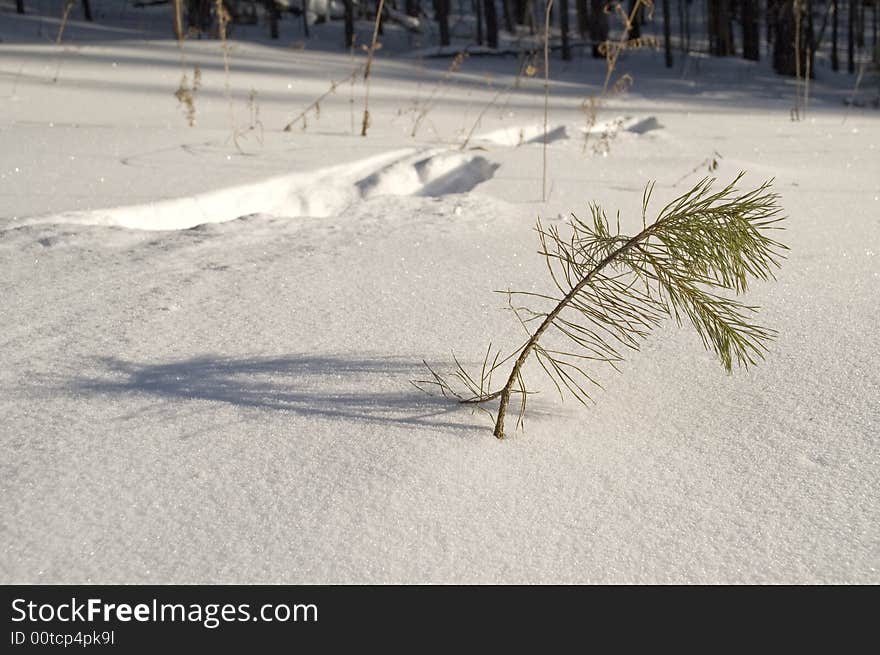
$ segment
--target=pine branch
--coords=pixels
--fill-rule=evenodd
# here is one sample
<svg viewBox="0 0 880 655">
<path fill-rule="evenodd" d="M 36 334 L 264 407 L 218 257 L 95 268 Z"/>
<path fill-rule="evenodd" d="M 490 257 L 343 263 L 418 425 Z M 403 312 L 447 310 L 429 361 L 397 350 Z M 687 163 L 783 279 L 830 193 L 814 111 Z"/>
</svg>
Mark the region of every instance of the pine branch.
<svg viewBox="0 0 880 655">
<path fill-rule="evenodd" d="M 787 248 L 769 236 L 783 218 L 769 180 L 753 191 L 741 193 L 735 189 L 743 174 L 719 191 L 711 190 L 716 180 L 707 178 L 663 208 L 651 224 L 646 221 L 653 185 L 646 186 L 642 204 L 642 231 L 631 237 L 620 234 L 619 218 L 614 232 L 600 206 L 591 205 L 592 222 L 572 217 L 570 236 L 564 238 L 556 227 L 544 227 L 539 219 L 536 229 L 550 276 L 558 294 L 506 291 L 509 305 L 529 337 L 524 344 L 503 360 L 489 348 L 478 380 L 469 374 L 457 359 L 452 379 L 463 385 L 464 391 L 429 367 L 433 379 L 421 382 L 421 389 L 436 388 L 466 404 L 479 404 L 499 399 L 494 435 L 504 437 L 505 419 L 512 393 L 520 396 L 518 427 L 522 422 L 529 393 L 523 378 L 523 366 L 532 353 L 561 395 L 569 394 L 584 404 L 591 400 L 590 386 L 601 386 L 589 367 L 599 362 L 616 369 L 626 350 L 637 350 L 653 328 L 670 315 L 681 325 L 686 318 L 699 334 L 706 348 L 716 354 L 728 372 L 735 363 L 746 368 L 762 358 L 775 332 L 749 321 L 757 309 L 725 296 L 745 293 L 751 279 L 769 280 Z M 515 360 L 502 388 L 492 392 L 491 375 L 511 358 Z M 570 350 L 547 346 L 541 339 L 550 331 L 574 344 Z M 520 296 L 538 303 L 553 303 L 547 312 L 513 304 L 513 299 Z M 539 325 L 532 333 L 529 326 L 536 321 Z"/>
</svg>

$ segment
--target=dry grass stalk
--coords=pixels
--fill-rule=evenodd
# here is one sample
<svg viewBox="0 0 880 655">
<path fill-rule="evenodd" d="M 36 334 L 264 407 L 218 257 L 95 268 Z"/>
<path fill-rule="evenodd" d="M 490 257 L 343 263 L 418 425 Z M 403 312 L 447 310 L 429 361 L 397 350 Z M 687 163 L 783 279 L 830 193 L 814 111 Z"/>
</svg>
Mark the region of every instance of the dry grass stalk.
<svg viewBox="0 0 880 655">
<path fill-rule="evenodd" d="M 551 12 L 554 0 L 547 0 L 545 14 L 544 45 L 544 104 L 543 127 L 542 170 L 542 202 L 546 201 L 547 197 L 547 151 L 548 141 L 547 137 L 548 131 L 549 97 L 549 43 L 550 21 Z"/>
<path fill-rule="evenodd" d="M 307 118 L 310 112 L 315 112 L 317 118 L 320 114 L 320 105 L 326 98 L 335 93 L 338 87 L 351 80 L 353 85 L 354 81 L 364 68 L 366 64 L 362 64 L 356 68 L 346 77 L 338 81 L 332 81 L 328 90 L 323 93 L 310 103 L 295 117 L 284 126 L 283 131 L 290 132 L 297 123 L 301 123 L 302 129 L 306 129 L 307 125 Z"/>
<path fill-rule="evenodd" d="M 361 136 L 367 136 L 367 132 L 369 125 L 369 104 L 370 76 L 374 55 L 377 49 L 377 44 L 379 28 L 384 7 L 384 0 L 379 0 L 379 4 L 377 10 L 371 44 L 367 51 L 367 60 L 364 69 L 364 83 L 365 87 L 364 102 L 364 110 L 361 131 Z"/>
</svg>

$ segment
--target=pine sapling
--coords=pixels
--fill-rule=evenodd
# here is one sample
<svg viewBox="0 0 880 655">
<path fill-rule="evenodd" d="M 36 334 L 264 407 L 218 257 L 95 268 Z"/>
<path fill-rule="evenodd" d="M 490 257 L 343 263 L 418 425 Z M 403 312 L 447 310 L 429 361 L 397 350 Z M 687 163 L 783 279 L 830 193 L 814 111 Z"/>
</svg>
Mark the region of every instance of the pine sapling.
<svg viewBox="0 0 880 655">
<path fill-rule="evenodd" d="M 650 224 L 647 218 L 653 183 L 645 188 L 642 205 L 642 230 L 633 236 L 621 234 L 619 213 L 614 231 L 599 205 L 590 205 L 591 221 L 572 217 L 568 234 L 538 221 L 536 231 L 555 292 L 503 291 L 510 307 L 528 336 L 523 345 L 504 358 L 489 345 L 479 374 L 469 374 L 456 358 L 454 372 L 444 377 L 429 366 L 430 378 L 413 383 L 423 391 L 435 391 L 483 409 L 482 404 L 499 400 L 493 435 L 501 439 L 505 433 L 505 417 L 512 396 L 517 396 L 520 405 L 517 427 L 521 427 L 529 394 L 524 375 L 525 363 L 532 354 L 562 396 L 568 394 L 584 404 L 591 400 L 592 386 L 599 386 L 594 368 L 604 365 L 617 369 L 626 350 L 637 350 L 653 328 L 667 317 L 691 323 L 702 339 L 704 346 L 718 357 L 727 372 L 735 365 L 747 367 L 762 358 L 776 332 L 749 320 L 757 309 L 730 297 L 745 293 L 751 280 L 770 280 L 788 248 L 771 237 L 772 232 L 781 228 L 782 212 L 769 180 L 750 192 L 740 192 L 736 187 L 744 173 L 719 191 L 712 190 L 716 179 L 708 177 L 664 207 Z M 513 361 L 502 387 L 493 391 L 492 379 L 499 369 Z M 531 307 L 514 304 L 515 298 L 531 302 Z"/>
</svg>

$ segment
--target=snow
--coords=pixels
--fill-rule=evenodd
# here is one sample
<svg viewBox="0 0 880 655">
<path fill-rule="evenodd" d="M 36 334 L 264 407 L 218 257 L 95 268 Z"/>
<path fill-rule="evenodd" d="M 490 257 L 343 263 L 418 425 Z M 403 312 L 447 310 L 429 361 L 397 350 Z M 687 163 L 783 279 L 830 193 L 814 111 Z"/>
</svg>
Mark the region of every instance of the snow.
<svg viewBox="0 0 880 655">
<path fill-rule="evenodd" d="M 460 148 L 487 103 L 517 77 L 516 58 L 471 57 L 442 89 L 415 140 L 408 108 L 443 79 L 449 61 L 398 56 L 393 24 L 372 71 L 370 135 L 359 137 L 363 86 L 342 84 L 303 129 L 282 132 L 285 124 L 361 61 L 335 49 L 337 24 L 317 25 L 306 43 L 298 21 L 284 20 L 279 44 L 259 39 L 265 26 L 235 27 L 229 81 L 239 152 L 234 142 L 219 43 L 187 40 L 183 63 L 159 8 L 118 10 L 91 27 L 74 16 L 61 47 L 50 43 L 58 22 L 47 13 L 18 17 L 0 4 L 0 289 L 0 583 L 676 582 L 880 582 L 880 351 L 877 347 L 880 280 L 880 116 L 870 108 L 844 107 L 854 80 L 819 69 L 805 121 L 790 121 L 794 84 L 774 77 L 763 64 L 707 59 L 665 72 L 656 53 L 630 54 L 618 64 L 635 79 L 631 92 L 605 100 L 588 135 L 583 100 L 601 89 L 605 69 L 590 60 L 553 64 L 547 202 L 540 202 L 544 80 L 526 78 L 486 112 L 465 149 Z M 489 340 L 508 351 L 520 343 L 521 331 L 494 290 L 549 288 L 533 229 L 536 216 L 552 224 L 598 201 L 628 229 L 638 225 L 643 186 L 656 178 L 655 210 L 704 175 L 715 151 L 721 181 L 747 169 L 746 185 L 773 177 L 789 219 L 783 239 L 792 249 L 775 282 L 758 285 L 747 298 L 780 334 L 763 364 L 727 376 L 690 331 L 665 325 L 615 374 L 605 374 L 593 408 L 560 401 L 537 369 L 527 372 L 542 393 L 531 403 L 524 430 L 497 442 L 486 417 L 416 390 L 408 382 L 423 375 L 422 360 L 444 369 L 455 356 L 477 365 Z M 174 96 L 182 74 L 203 73 L 192 128 Z M 252 122 L 247 97 L 255 90 L 260 126 Z"/>
</svg>

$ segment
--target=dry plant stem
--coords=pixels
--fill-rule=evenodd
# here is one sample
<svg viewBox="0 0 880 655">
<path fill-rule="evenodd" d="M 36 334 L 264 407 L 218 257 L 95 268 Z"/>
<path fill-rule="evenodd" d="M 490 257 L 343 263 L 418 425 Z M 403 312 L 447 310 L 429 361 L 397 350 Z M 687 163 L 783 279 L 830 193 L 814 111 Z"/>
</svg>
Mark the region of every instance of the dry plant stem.
<svg viewBox="0 0 880 655">
<path fill-rule="evenodd" d="M 845 124 L 852 107 L 854 106 L 856 98 L 858 94 L 860 86 L 864 73 L 866 64 L 863 61 L 860 65 L 858 75 L 851 95 L 849 101 L 846 112 L 843 119 L 842 124 Z"/>
<path fill-rule="evenodd" d="M 60 44 L 62 39 L 63 33 L 65 29 L 70 13 L 75 3 L 75 0 L 67 0 L 67 1 L 64 7 L 61 21 L 56 39 L 56 44 Z"/>
<path fill-rule="evenodd" d="M 493 97 L 483 108 L 472 125 L 465 139 L 459 149 L 464 150 L 468 147 L 469 142 L 484 116 L 491 107 L 495 105 L 499 97 L 504 93 L 509 91 L 513 88 L 512 84 L 499 90 Z"/>
<path fill-rule="evenodd" d="M 368 53 L 367 60 L 364 69 L 364 82 L 365 86 L 364 105 L 364 110 L 362 123 L 361 136 L 367 136 L 367 132 L 369 124 L 369 111 L 368 106 L 369 100 L 370 80 L 370 76 L 374 54 L 376 49 L 379 27 L 384 7 L 384 0 L 379 0 L 371 43 Z"/>
<path fill-rule="evenodd" d="M 553 5 L 553 0 L 547 0 L 545 15 L 544 46 L 544 104 L 543 127 L 543 138 L 542 185 L 542 202 L 546 201 L 547 197 L 547 145 L 549 98 L 549 38 L 551 10 Z"/>
<path fill-rule="evenodd" d="M 228 103 L 233 142 L 237 151 L 243 155 L 243 151 L 238 142 L 238 135 L 235 120 L 235 116 L 230 83 L 230 71 L 228 47 L 228 43 L 226 35 L 226 15 L 222 0 L 215 0 L 215 6 L 218 23 L 218 33 L 222 43 L 223 61 L 225 78 L 224 83 L 225 93 Z"/>
<path fill-rule="evenodd" d="M 811 51 L 809 47 L 806 50 L 806 67 L 805 76 L 804 99 L 804 118 L 806 118 L 808 107 L 809 99 L 811 68 Z"/>
<path fill-rule="evenodd" d="M 607 67 L 605 80 L 603 86 L 602 96 L 607 92 L 609 81 L 615 69 L 617 59 L 625 46 L 634 21 L 636 14 L 641 6 L 651 7 L 651 0 L 636 0 L 628 16 L 618 3 L 617 8 L 623 17 L 624 21 L 624 28 L 620 38 L 614 46 L 609 48 L 610 43 L 606 41 L 606 61 Z"/>
<path fill-rule="evenodd" d="M 531 337 L 526 343 L 515 362 L 510 375 L 504 387 L 497 394 L 500 398 L 500 402 L 494 432 L 494 436 L 499 439 L 504 438 L 504 423 L 505 415 L 514 386 L 521 377 L 521 370 L 523 365 L 543 334 L 553 323 L 562 311 L 593 279 L 600 272 L 620 255 L 625 253 L 642 241 L 649 237 L 658 224 L 654 223 L 613 251 L 602 260 L 576 285 L 570 291 L 545 318 Z M 492 394 L 484 400 L 493 399 L 496 394 Z"/>
<path fill-rule="evenodd" d="M 284 127 L 283 131 L 288 132 L 311 111 L 317 108 L 323 100 L 334 93 L 339 86 L 346 82 L 351 80 L 353 82 L 363 67 L 363 65 L 353 70 L 347 77 L 337 81 L 332 81 L 329 89 L 311 103 Z"/>
</svg>

